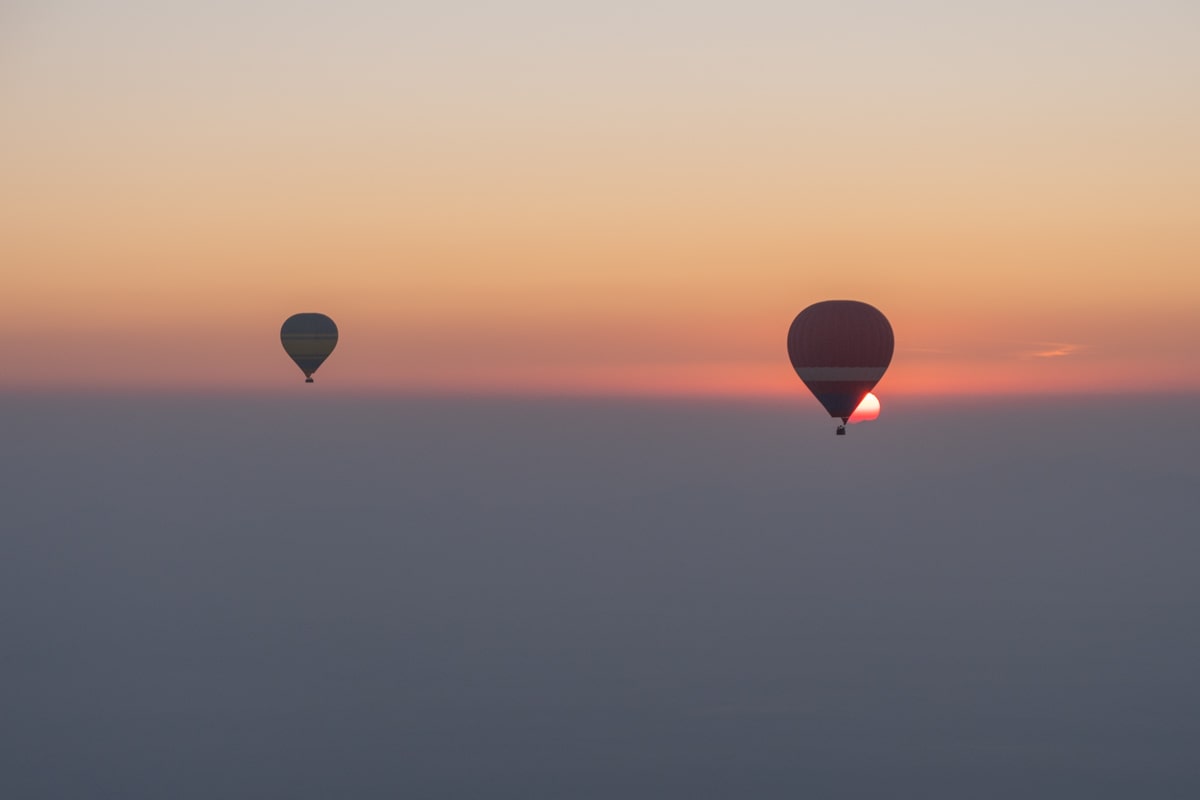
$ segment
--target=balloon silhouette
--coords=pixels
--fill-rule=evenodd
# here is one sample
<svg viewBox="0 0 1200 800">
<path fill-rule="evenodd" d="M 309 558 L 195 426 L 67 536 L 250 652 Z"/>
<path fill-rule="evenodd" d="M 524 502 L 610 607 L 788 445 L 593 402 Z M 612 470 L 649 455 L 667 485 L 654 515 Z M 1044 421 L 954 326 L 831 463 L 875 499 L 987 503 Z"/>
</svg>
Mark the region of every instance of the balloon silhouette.
<svg viewBox="0 0 1200 800">
<path fill-rule="evenodd" d="M 336 325 L 328 316 L 318 313 L 299 313 L 288 318 L 283 324 L 281 330 L 281 339 L 284 349 L 305 375 L 307 384 L 313 382 L 312 375 L 321 365 L 335 348 L 338 340 L 338 331 Z"/>
<path fill-rule="evenodd" d="M 789 357 L 797 374 L 831 416 L 841 418 L 843 423 L 836 432 L 842 436 L 845 432 L 845 424 L 863 399 L 882 377 L 890 362 L 894 349 L 893 331 L 886 317 L 870 304 L 849 300 L 831 300 L 813 304 L 799 313 L 791 325 L 787 339 Z"/>
</svg>

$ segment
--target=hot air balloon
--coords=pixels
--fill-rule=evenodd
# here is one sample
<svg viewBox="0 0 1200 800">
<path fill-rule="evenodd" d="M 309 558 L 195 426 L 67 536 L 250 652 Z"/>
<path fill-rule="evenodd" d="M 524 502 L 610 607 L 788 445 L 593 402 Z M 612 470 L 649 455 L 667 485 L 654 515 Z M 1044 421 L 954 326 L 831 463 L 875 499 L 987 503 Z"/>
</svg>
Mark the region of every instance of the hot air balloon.
<svg viewBox="0 0 1200 800">
<path fill-rule="evenodd" d="M 833 300 L 815 303 L 797 314 L 790 328 L 787 343 L 790 360 L 799 377 L 832 417 L 841 418 L 843 424 L 838 427 L 837 434 L 844 435 L 846 422 L 863 399 L 883 376 L 893 355 L 894 338 L 891 326 L 885 316 L 870 304 L 850 300 Z"/>
<path fill-rule="evenodd" d="M 312 375 L 333 351 L 338 341 L 338 331 L 336 325 L 328 316 L 318 313 L 299 313 L 290 317 L 283 323 L 280 336 L 284 349 L 305 375 L 307 384 L 313 382 Z"/>
</svg>

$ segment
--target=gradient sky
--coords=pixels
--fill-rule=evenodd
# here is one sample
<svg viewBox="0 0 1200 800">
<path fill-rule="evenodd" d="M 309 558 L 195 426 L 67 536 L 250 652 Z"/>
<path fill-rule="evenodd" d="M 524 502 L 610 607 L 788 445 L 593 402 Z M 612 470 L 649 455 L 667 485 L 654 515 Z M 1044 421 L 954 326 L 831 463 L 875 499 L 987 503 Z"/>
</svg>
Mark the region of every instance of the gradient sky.
<svg viewBox="0 0 1200 800">
<path fill-rule="evenodd" d="M 616 3 L 225 3 L 7 2 L 0 11 L 0 337 L 17 343 L 0 375 L 0 387 L 275 387 L 300 378 L 279 347 L 278 326 L 293 311 L 325 311 L 340 324 L 342 343 L 317 380 L 362 389 L 774 394 L 804 391 L 786 363 L 784 339 L 791 318 L 809 302 L 846 296 L 874 303 L 897 329 L 897 357 L 878 394 L 1200 389 L 1200 47 L 1200 7 L 1191 2 L 909 3 L 660 2 Z"/>
</svg>

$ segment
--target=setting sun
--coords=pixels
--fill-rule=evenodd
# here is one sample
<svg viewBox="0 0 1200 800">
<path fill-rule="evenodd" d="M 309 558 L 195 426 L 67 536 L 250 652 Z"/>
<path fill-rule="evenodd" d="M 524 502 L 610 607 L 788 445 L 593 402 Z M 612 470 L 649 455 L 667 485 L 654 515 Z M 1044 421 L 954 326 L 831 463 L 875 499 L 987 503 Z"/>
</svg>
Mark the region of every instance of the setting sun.
<svg viewBox="0 0 1200 800">
<path fill-rule="evenodd" d="M 853 424 L 864 421 L 870 421 L 875 419 L 879 416 L 880 410 L 880 403 L 878 398 L 874 394 L 869 391 L 848 419 L 849 424 Z"/>
</svg>

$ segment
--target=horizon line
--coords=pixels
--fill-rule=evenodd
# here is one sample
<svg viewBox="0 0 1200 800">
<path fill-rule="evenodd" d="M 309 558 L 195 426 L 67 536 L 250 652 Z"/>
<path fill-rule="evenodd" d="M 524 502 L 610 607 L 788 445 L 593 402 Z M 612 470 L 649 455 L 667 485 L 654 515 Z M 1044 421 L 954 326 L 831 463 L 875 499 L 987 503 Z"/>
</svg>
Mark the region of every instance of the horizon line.
<svg viewBox="0 0 1200 800">
<path fill-rule="evenodd" d="M 363 387 L 339 388 L 335 395 L 299 381 L 297 386 L 212 387 L 200 385 L 165 386 L 0 386 L 0 398 L 64 396 L 95 397 L 237 397 L 276 398 L 295 395 L 299 392 L 317 395 L 323 399 L 365 399 L 448 400 L 464 399 L 527 400 L 581 400 L 679 402 L 785 403 L 812 398 L 801 386 L 796 392 L 722 392 L 571 389 L 423 388 Z M 883 401 L 947 402 L 1013 400 L 1017 402 L 1040 399 L 1117 399 L 1141 396 L 1162 397 L 1200 397 L 1200 388 L 1169 387 L 1157 390 L 1063 388 L 1039 390 L 1020 389 L 965 391 L 928 391 L 873 392 Z"/>
</svg>

